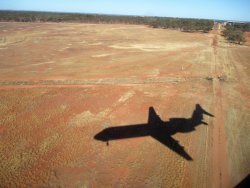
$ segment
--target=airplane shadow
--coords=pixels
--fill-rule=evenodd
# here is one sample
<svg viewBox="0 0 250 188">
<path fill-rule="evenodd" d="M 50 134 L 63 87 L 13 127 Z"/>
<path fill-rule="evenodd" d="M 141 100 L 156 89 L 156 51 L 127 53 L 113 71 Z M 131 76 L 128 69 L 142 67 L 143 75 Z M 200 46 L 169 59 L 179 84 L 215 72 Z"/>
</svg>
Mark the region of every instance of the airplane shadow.
<svg viewBox="0 0 250 188">
<path fill-rule="evenodd" d="M 180 143 L 171 136 L 179 132 L 182 133 L 188 133 L 196 130 L 195 128 L 200 125 L 207 125 L 207 123 L 203 121 L 203 116 L 204 114 L 209 116 L 214 117 L 214 116 L 206 111 L 198 104 L 196 105 L 191 118 L 171 118 L 166 122 L 162 121 L 155 111 L 153 107 L 149 107 L 149 112 L 148 123 L 142 124 L 122 126 L 112 127 L 107 128 L 103 130 L 99 133 L 94 136 L 94 139 L 105 142 L 109 145 L 109 141 L 113 140 L 133 138 L 140 137 L 150 136 L 157 140 L 161 143 L 187 160 L 193 160 L 191 156 L 185 151 L 184 147 L 179 144 Z"/>
</svg>

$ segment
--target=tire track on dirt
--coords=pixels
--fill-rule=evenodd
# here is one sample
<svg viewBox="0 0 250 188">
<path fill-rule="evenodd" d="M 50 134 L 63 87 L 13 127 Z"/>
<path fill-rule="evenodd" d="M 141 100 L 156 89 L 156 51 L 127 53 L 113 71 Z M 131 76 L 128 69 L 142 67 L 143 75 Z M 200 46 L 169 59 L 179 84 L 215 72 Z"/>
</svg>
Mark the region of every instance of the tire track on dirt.
<svg viewBox="0 0 250 188">
<path fill-rule="evenodd" d="M 228 166 L 227 151 L 225 133 L 224 112 L 222 100 L 223 95 L 220 81 L 218 77 L 218 71 L 219 63 L 223 63 L 224 62 L 219 62 L 218 59 L 217 42 L 213 42 L 214 54 L 214 59 L 212 65 L 212 69 L 213 77 L 216 79 L 213 79 L 213 84 L 214 106 L 214 113 L 215 117 L 213 123 L 213 144 L 212 148 L 213 156 L 212 162 L 213 161 L 212 171 L 213 175 L 212 180 L 212 187 L 219 188 L 224 188 L 230 187 Z M 219 34 L 218 31 L 215 31 L 214 38 L 213 40 L 217 40 Z"/>
<path fill-rule="evenodd" d="M 66 87 L 70 88 L 75 87 L 89 87 L 93 86 L 112 85 L 137 85 L 164 84 L 186 82 L 192 82 L 197 81 L 208 80 L 208 78 L 198 77 L 164 77 L 160 78 L 156 78 L 136 79 L 131 78 L 113 79 L 108 79 L 86 80 L 52 80 L 30 81 L 0 81 L 0 89 L 22 88 L 31 88 L 50 87 Z"/>
</svg>

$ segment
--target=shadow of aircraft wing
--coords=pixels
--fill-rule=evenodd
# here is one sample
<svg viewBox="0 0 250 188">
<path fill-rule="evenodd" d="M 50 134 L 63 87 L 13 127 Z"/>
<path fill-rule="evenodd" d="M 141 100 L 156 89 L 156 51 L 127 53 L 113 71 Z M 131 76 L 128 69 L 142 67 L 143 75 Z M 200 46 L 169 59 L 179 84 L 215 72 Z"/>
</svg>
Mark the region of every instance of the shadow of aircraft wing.
<svg viewBox="0 0 250 188">
<path fill-rule="evenodd" d="M 174 139 L 171 136 L 167 135 L 162 136 L 164 135 L 152 134 L 154 135 L 150 135 L 164 145 L 168 147 L 170 149 L 178 154 L 187 160 L 191 161 L 192 160 L 193 160 L 191 156 L 185 151 L 184 147 L 179 144 L 179 142 Z"/>
<path fill-rule="evenodd" d="M 107 128 L 100 132 L 101 133 L 96 134 L 94 138 L 97 140 L 103 141 L 105 142 L 113 140 L 128 139 L 130 138 L 141 137 L 149 136 L 150 134 L 150 127 L 146 124 L 139 124 L 137 125 L 122 126 L 114 127 Z"/>
</svg>

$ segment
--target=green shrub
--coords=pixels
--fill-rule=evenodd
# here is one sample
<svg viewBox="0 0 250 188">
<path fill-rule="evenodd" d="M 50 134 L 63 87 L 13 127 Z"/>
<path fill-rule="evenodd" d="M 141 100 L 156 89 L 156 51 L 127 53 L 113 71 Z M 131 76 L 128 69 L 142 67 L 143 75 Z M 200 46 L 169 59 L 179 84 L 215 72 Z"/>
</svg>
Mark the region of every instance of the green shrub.
<svg viewBox="0 0 250 188">
<path fill-rule="evenodd" d="M 231 42 L 240 44 L 245 42 L 246 40 L 244 34 L 245 33 L 241 30 L 232 26 L 228 26 L 227 25 L 226 30 L 223 31 L 223 34 L 227 40 Z"/>
</svg>

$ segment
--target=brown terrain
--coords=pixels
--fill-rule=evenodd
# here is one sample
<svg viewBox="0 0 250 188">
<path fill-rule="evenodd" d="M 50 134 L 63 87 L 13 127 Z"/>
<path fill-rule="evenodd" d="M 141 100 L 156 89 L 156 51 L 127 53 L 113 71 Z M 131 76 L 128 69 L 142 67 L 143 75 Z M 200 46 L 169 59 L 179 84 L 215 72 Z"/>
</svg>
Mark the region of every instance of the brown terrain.
<svg viewBox="0 0 250 188">
<path fill-rule="evenodd" d="M 177 31 L 150 28 L 146 26 L 49 23 L 0 23 L 0 187 L 154 187 L 194 187 L 201 188 L 234 187 L 250 173 L 250 109 L 250 34 L 245 45 L 228 44 L 224 39 L 216 29 L 208 34 L 198 33 L 188 33 Z M 151 106 L 162 120 L 166 122 L 166 127 L 173 127 L 166 134 L 167 139 L 171 138 L 172 142 L 161 141 L 164 132 L 152 130 L 159 134 L 154 137 L 147 134 L 148 121 L 155 121 L 148 112 Z M 115 136 L 120 137 L 107 142 L 97 139 L 97 135 L 113 129 L 124 130 Z M 188 124 L 193 113 L 198 113 L 195 128 Z M 131 130 L 137 124 L 146 124 L 139 129 Z M 201 114 L 201 108 L 214 116 Z"/>
</svg>

